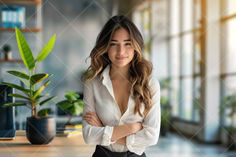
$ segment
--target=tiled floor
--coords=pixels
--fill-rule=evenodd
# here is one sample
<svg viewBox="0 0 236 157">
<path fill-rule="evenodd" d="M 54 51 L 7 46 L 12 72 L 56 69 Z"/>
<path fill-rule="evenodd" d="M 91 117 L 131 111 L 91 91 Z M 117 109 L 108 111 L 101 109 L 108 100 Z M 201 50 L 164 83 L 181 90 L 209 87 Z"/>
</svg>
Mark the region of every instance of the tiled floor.
<svg viewBox="0 0 236 157">
<path fill-rule="evenodd" d="M 168 134 L 168 136 L 164 138 L 162 136 L 159 140 L 158 144 L 147 149 L 146 153 L 147 157 L 236 157 L 236 151 L 228 151 L 227 148 L 219 145 L 207 144 L 201 144 L 194 141 L 191 141 L 186 138 L 184 138 L 174 134 Z"/>
</svg>

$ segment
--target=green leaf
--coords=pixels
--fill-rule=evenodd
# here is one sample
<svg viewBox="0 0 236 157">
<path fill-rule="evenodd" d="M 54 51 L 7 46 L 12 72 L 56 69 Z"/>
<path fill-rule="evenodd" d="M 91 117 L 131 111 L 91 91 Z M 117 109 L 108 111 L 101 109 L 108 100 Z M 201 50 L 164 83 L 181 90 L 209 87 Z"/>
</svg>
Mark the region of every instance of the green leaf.
<svg viewBox="0 0 236 157">
<path fill-rule="evenodd" d="M 84 102 L 81 100 L 79 100 L 73 103 L 75 107 L 82 108 L 84 107 Z"/>
<path fill-rule="evenodd" d="M 15 30 L 16 34 L 16 38 L 18 47 L 20 54 L 21 57 L 23 61 L 25 66 L 30 70 L 32 70 L 35 66 L 35 61 L 33 55 L 29 46 L 26 40 L 21 32 L 17 27 Z"/>
<path fill-rule="evenodd" d="M 83 112 L 84 102 L 80 99 L 80 95 L 77 92 L 73 91 L 69 91 L 65 93 L 65 96 L 66 100 L 61 101 L 56 104 L 60 109 L 71 115 L 75 115 L 74 116 L 81 114 Z"/>
<path fill-rule="evenodd" d="M 24 88 L 18 85 L 11 83 L 3 82 L 0 84 L 3 84 L 11 87 L 21 91 L 28 95 L 28 93 L 31 91 L 29 90 Z"/>
<path fill-rule="evenodd" d="M 46 95 L 40 95 L 38 96 L 37 96 L 35 100 L 39 100 L 41 98 L 45 96 Z"/>
<path fill-rule="evenodd" d="M 75 116 L 80 114 L 81 112 L 82 114 L 83 109 L 79 107 L 71 107 L 70 109 L 69 107 L 69 112 L 70 114 Z"/>
<path fill-rule="evenodd" d="M 13 97 L 25 99 L 30 101 L 30 98 L 27 97 L 19 94 L 8 94 L 8 95 Z"/>
<path fill-rule="evenodd" d="M 50 39 L 46 45 L 44 47 L 37 57 L 36 60 L 39 62 L 44 60 L 49 54 L 52 50 L 55 44 L 56 38 L 56 34 L 54 34 Z"/>
<path fill-rule="evenodd" d="M 49 85 L 50 81 L 48 80 L 45 84 L 40 87 L 34 94 L 33 99 L 35 99 L 42 93 L 45 88 Z"/>
<path fill-rule="evenodd" d="M 41 110 L 37 113 L 39 117 L 44 117 L 48 116 L 48 115 L 51 111 L 51 109 L 46 108 L 48 109 L 43 109 Z"/>
<path fill-rule="evenodd" d="M 80 99 L 76 101 L 81 105 L 79 106 L 83 105 L 82 106 L 84 105 L 84 101 Z"/>
<path fill-rule="evenodd" d="M 10 70 L 12 71 L 7 71 L 8 73 L 17 77 L 24 79 L 29 80 L 29 76 L 26 74 L 22 72 L 14 70 Z"/>
<path fill-rule="evenodd" d="M 66 113 L 69 113 L 71 115 L 75 115 L 76 113 L 75 114 L 76 111 L 74 107 L 70 107 L 72 108 L 68 108 L 66 111 Z"/>
<path fill-rule="evenodd" d="M 64 100 L 56 104 L 60 109 L 65 110 L 66 110 L 72 106 L 74 104 L 71 104 L 71 102 L 67 100 Z"/>
<path fill-rule="evenodd" d="M 47 102 L 54 98 L 54 96 L 51 97 L 46 99 L 40 102 L 39 105 L 41 106 Z"/>
<path fill-rule="evenodd" d="M 20 78 L 21 83 L 28 87 L 29 88 L 30 88 L 30 84 L 29 80 L 21 79 Z"/>
<path fill-rule="evenodd" d="M 6 103 L 1 105 L 2 107 L 6 107 L 19 106 L 26 106 L 26 103 L 20 102 L 16 102 L 14 103 Z"/>
<path fill-rule="evenodd" d="M 80 98 L 80 95 L 74 91 L 68 91 L 70 92 L 66 92 L 65 97 L 66 99 L 71 101 L 76 100 Z"/>
<path fill-rule="evenodd" d="M 37 84 L 35 83 L 41 82 L 41 81 L 46 79 L 47 77 L 48 79 L 49 74 L 45 73 L 40 73 L 42 74 L 36 74 L 31 76 L 30 81 L 32 85 Z"/>
<path fill-rule="evenodd" d="M 9 71 L 7 71 L 9 74 L 19 77 L 20 81 L 25 85 L 28 87 L 29 87 L 29 79 L 30 77 L 26 74 L 22 72 L 13 70 Z"/>
</svg>

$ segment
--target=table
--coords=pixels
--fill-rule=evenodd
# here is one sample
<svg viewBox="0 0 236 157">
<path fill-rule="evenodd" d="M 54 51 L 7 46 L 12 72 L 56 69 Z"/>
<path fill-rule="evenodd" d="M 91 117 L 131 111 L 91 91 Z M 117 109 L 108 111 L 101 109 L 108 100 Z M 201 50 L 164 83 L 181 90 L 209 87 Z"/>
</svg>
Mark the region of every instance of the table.
<svg viewBox="0 0 236 157">
<path fill-rule="evenodd" d="M 88 145 L 84 143 L 82 135 L 76 135 L 78 136 L 68 137 L 55 137 L 51 143 L 47 145 L 31 145 L 28 141 L 25 136 L 16 136 L 16 138 L 12 140 L 0 140 L 0 157 L 91 157 L 95 149 L 95 145 Z"/>
</svg>

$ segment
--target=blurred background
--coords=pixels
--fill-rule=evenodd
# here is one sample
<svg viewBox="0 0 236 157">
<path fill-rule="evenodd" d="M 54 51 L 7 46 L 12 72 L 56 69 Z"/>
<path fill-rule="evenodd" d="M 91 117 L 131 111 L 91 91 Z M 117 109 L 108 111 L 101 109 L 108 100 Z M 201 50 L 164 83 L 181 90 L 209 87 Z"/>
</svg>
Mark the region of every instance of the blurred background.
<svg viewBox="0 0 236 157">
<path fill-rule="evenodd" d="M 53 52 L 40 66 L 39 71 L 44 71 L 53 74 L 52 82 L 47 92 L 58 97 L 53 103 L 63 100 L 65 91 L 75 90 L 83 97 L 83 84 L 79 79 L 89 65 L 88 57 L 99 32 L 107 20 L 114 15 L 121 14 L 128 16 L 137 26 L 143 35 L 145 42 L 144 56 L 152 62 L 154 67 L 153 75 L 160 80 L 161 88 L 161 99 L 162 115 L 161 136 L 158 144 L 146 150 L 148 155 L 161 157 L 182 155 L 188 157 L 192 156 L 197 157 L 205 156 L 210 157 L 236 157 L 236 63 L 234 59 L 236 59 L 236 0 L 17 0 L 0 0 L 1 14 L 0 41 L 0 81 L 16 81 L 5 72 L 12 68 L 20 69 L 24 68 L 19 56 L 13 27 L 17 26 L 21 28 L 35 56 L 54 33 L 57 33 L 57 41 Z M 25 129 L 25 116 L 30 115 L 30 111 L 23 107 L 16 107 L 16 123 L 17 129 Z M 66 120 L 67 115 L 60 111 L 52 104 L 58 125 L 63 124 Z M 82 120 L 78 115 L 74 119 L 75 123 Z M 14 11 L 10 16 L 5 14 Z M 5 52 L 9 46 L 11 51 Z"/>
</svg>

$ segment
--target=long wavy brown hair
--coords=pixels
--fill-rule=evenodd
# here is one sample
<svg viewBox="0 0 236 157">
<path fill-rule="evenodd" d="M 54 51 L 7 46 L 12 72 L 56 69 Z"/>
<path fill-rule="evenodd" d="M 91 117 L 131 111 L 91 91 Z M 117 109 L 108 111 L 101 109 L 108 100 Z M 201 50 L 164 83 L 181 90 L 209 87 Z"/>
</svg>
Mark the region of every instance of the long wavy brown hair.
<svg viewBox="0 0 236 157">
<path fill-rule="evenodd" d="M 150 76 L 152 72 L 152 64 L 148 61 L 142 57 L 142 52 L 144 45 L 143 39 L 141 34 L 135 25 L 127 17 L 120 15 L 122 16 L 115 16 L 110 19 L 104 26 L 97 38 L 96 43 L 90 54 L 91 64 L 83 76 L 83 81 L 89 81 L 100 75 L 103 71 L 107 65 L 112 62 L 109 60 L 107 51 L 109 46 L 110 41 L 114 32 L 118 29 L 123 28 L 127 30 L 130 36 L 131 42 L 135 52 L 134 57 L 130 64 L 129 75 L 129 80 L 132 85 L 132 92 L 135 103 L 135 107 L 134 111 L 135 115 L 137 112 L 142 116 L 146 116 L 150 109 L 152 105 L 152 96 L 149 84 Z M 144 113 L 141 112 L 142 102 L 144 105 Z"/>
</svg>

